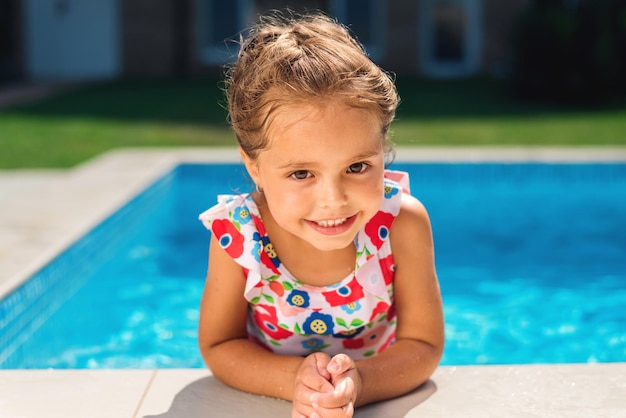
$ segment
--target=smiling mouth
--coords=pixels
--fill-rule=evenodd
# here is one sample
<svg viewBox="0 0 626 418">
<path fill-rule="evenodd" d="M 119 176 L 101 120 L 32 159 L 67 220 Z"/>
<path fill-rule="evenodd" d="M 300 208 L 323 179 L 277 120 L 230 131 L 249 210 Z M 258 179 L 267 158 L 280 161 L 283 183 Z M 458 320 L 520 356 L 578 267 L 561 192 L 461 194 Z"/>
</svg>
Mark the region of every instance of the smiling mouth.
<svg viewBox="0 0 626 418">
<path fill-rule="evenodd" d="M 341 225 L 345 223 L 348 219 L 349 218 L 341 218 L 337 219 L 327 220 L 314 221 L 316 224 L 322 227 L 333 227 Z"/>
<path fill-rule="evenodd" d="M 329 219 L 320 220 L 314 221 L 307 221 L 316 231 L 325 235 L 335 235 L 342 234 L 351 229 L 357 219 L 357 215 L 352 215 L 352 216 L 343 218 Z"/>
</svg>

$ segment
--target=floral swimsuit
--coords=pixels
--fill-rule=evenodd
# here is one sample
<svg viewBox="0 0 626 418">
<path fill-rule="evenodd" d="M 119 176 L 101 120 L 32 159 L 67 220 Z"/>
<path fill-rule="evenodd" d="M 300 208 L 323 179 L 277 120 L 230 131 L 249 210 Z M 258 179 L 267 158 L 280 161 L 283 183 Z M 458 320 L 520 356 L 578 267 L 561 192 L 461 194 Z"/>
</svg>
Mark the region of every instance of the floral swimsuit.
<svg viewBox="0 0 626 418">
<path fill-rule="evenodd" d="M 218 204 L 200 215 L 200 220 L 215 236 L 220 245 L 243 269 L 246 279 L 244 296 L 249 303 L 247 327 L 249 338 L 275 353 L 304 356 L 322 350 L 331 356 L 343 352 L 357 360 L 379 353 L 395 341 L 396 321 L 393 290 L 394 266 L 389 237 L 391 226 L 400 209 L 402 193 L 409 193 L 407 173 L 387 170 L 385 174 L 385 194 L 381 209 L 355 237 L 356 255 L 355 271 L 336 284 L 324 287 L 306 285 L 291 275 L 281 263 L 268 237 L 257 206 L 250 195 L 223 195 L 218 197 Z"/>
</svg>

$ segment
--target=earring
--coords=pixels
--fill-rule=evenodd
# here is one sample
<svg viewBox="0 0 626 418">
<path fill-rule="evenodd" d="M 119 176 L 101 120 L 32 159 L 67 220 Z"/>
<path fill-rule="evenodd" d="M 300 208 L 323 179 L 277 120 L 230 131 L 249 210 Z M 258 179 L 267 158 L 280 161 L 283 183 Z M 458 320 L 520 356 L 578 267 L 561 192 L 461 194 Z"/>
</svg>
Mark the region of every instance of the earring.
<svg viewBox="0 0 626 418">
<path fill-rule="evenodd" d="M 260 193 L 263 193 L 263 188 L 257 184 L 256 185 L 256 191 Z"/>
</svg>

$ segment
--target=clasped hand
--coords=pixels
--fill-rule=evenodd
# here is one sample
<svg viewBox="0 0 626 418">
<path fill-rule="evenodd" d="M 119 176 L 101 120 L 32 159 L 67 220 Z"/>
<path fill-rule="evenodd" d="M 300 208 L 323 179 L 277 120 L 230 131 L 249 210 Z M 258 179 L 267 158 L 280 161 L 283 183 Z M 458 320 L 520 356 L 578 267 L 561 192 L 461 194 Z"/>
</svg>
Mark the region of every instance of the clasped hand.
<svg viewBox="0 0 626 418">
<path fill-rule="evenodd" d="M 350 357 L 344 354 L 338 354 L 332 358 L 325 353 L 315 353 L 308 356 L 298 369 L 294 390 L 292 413 L 292 418 L 349 418 L 353 416 L 355 403 L 362 384 L 360 376 L 355 363 Z"/>
</svg>

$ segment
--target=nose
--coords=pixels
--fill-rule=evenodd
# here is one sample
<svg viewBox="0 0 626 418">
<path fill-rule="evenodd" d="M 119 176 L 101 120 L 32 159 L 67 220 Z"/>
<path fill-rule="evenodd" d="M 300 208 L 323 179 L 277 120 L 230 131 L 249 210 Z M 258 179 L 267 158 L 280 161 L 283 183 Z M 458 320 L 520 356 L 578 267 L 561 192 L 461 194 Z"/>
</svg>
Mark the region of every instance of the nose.
<svg viewBox="0 0 626 418">
<path fill-rule="evenodd" d="M 318 195 L 318 200 L 323 207 L 340 207 L 346 205 L 348 200 L 344 181 L 340 178 L 327 178 L 320 182 L 320 187 Z"/>
</svg>

